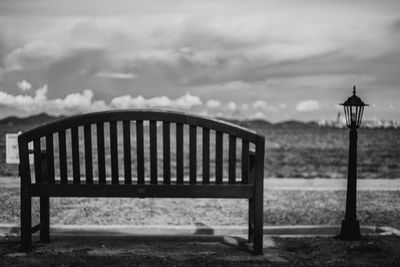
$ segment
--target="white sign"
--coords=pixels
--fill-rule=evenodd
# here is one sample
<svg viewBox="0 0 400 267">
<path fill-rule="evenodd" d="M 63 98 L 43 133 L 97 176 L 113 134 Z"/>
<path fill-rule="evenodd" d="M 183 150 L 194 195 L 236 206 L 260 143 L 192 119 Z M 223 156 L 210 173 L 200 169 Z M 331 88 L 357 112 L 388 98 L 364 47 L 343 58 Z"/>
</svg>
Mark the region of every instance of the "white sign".
<svg viewBox="0 0 400 267">
<path fill-rule="evenodd" d="M 19 160 L 18 141 L 18 137 L 20 133 L 7 133 L 6 136 L 6 163 L 9 164 L 19 164 Z"/>
</svg>

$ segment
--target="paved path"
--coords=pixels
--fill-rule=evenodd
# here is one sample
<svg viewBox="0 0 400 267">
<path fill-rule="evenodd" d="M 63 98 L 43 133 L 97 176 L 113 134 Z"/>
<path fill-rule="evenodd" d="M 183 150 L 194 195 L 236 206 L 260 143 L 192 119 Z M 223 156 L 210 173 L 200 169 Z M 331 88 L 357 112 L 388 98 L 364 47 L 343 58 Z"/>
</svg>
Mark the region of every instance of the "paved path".
<svg viewBox="0 0 400 267">
<path fill-rule="evenodd" d="M 269 178 L 265 180 L 265 185 L 266 189 L 275 190 L 310 190 L 325 191 L 346 190 L 347 183 L 347 179 L 326 179 L 320 178 L 310 179 L 288 178 Z M 396 191 L 400 190 L 400 179 L 359 179 L 357 182 L 357 187 L 358 191 L 374 190 L 379 191 Z"/>
<path fill-rule="evenodd" d="M 347 183 L 346 179 L 329 179 L 317 178 L 313 179 L 291 178 L 265 178 L 265 190 L 296 190 L 323 191 L 330 191 L 345 190 Z M 400 191 L 400 179 L 358 179 L 358 190 L 361 191 L 369 190 L 384 191 Z M 0 177 L 0 187 L 19 187 L 19 177 Z"/>
</svg>

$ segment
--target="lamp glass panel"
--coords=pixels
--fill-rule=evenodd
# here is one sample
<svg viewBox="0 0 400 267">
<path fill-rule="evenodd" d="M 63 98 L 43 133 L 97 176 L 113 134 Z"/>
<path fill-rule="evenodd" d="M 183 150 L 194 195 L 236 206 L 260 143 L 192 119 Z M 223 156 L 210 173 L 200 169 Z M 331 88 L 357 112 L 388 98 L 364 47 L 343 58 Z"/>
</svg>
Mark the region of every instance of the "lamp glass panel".
<svg viewBox="0 0 400 267">
<path fill-rule="evenodd" d="M 363 114 L 364 106 L 360 106 L 359 109 L 358 114 L 357 127 L 360 127 L 361 126 L 362 118 Z"/>
<path fill-rule="evenodd" d="M 346 122 L 346 124 L 349 128 L 351 124 L 350 114 L 351 114 L 350 106 L 344 105 L 345 116 Z"/>
<path fill-rule="evenodd" d="M 357 120 L 357 108 L 353 106 L 350 106 L 350 125 L 355 125 Z"/>
</svg>

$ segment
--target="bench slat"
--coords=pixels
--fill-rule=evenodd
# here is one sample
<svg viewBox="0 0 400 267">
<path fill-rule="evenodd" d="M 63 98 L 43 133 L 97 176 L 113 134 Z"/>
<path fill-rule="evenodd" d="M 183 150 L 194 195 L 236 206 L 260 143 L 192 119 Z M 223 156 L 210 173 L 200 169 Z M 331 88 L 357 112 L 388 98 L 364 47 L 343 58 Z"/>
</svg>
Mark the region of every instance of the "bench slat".
<svg viewBox="0 0 400 267">
<path fill-rule="evenodd" d="M 117 129 L 117 122 L 112 120 L 109 124 L 110 130 L 110 142 L 111 162 L 111 173 L 112 183 L 114 184 L 118 184 L 119 175 L 118 170 L 118 150 Z"/>
<path fill-rule="evenodd" d="M 55 184 L 37 185 L 33 184 L 30 189 L 30 194 L 33 196 L 51 196 L 55 197 L 59 196 L 72 197 L 142 197 L 151 198 L 149 197 L 167 198 L 250 198 L 254 196 L 254 187 L 250 185 L 234 184 L 236 185 L 222 184 L 218 185 L 214 184 L 207 185 L 199 184 L 193 185 L 189 184 L 159 185 L 152 185 L 148 184 L 144 185 L 115 185 L 111 184 L 101 185 L 79 185 L 71 184 L 65 185 Z"/>
<path fill-rule="evenodd" d="M 47 174 L 48 182 L 50 183 L 54 183 L 55 181 L 54 162 L 54 149 L 53 138 L 53 134 L 50 134 L 46 136 L 46 148 L 47 168 Z"/>
<path fill-rule="evenodd" d="M 60 173 L 60 177 L 61 183 L 66 184 L 68 183 L 67 166 L 66 147 L 66 135 L 65 130 L 62 130 L 58 132 L 59 148 L 59 157 Z"/>
<path fill-rule="evenodd" d="M 35 181 L 37 184 L 41 184 L 42 182 L 41 160 L 41 144 L 40 139 L 36 139 L 33 141 L 34 153 L 34 161 L 35 177 Z"/>
<path fill-rule="evenodd" d="M 164 184 L 170 184 L 171 180 L 170 178 L 171 172 L 170 165 L 170 153 L 171 155 L 170 148 L 170 123 L 168 122 L 163 122 L 163 168 Z"/>
<path fill-rule="evenodd" d="M 217 131 L 216 134 L 216 148 L 215 165 L 216 184 L 220 184 L 222 183 L 223 171 L 223 133 L 219 131 Z"/>
<path fill-rule="evenodd" d="M 196 126 L 192 125 L 190 125 L 189 138 L 189 154 L 190 180 L 190 184 L 196 184 L 197 172 L 197 159 L 196 161 L 197 155 L 197 133 Z"/>
<path fill-rule="evenodd" d="M 229 135 L 229 170 L 228 168 L 229 182 L 230 184 L 234 184 L 236 181 L 236 137 L 231 135 Z"/>
<path fill-rule="evenodd" d="M 150 125 L 149 129 L 150 133 L 150 172 L 151 184 L 157 184 L 158 169 L 157 168 L 157 128 L 156 121 L 150 121 Z"/>
<path fill-rule="evenodd" d="M 137 122 L 136 120 L 136 126 L 137 154 L 137 170 L 138 184 L 144 184 L 144 148 L 143 129 L 143 122 L 142 120 L 138 120 Z"/>
<path fill-rule="evenodd" d="M 177 179 L 177 183 L 179 184 L 183 184 L 183 138 L 184 138 L 183 133 L 183 124 L 179 123 L 177 123 L 176 126 L 176 159 L 177 163 L 176 166 L 177 170 L 176 171 Z"/>
<path fill-rule="evenodd" d="M 250 172 L 249 163 L 249 142 L 246 140 L 242 139 L 242 184 L 248 184 L 249 170 Z"/>
<path fill-rule="evenodd" d="M 105 184 L 106 182 L 105 160 L 105 153 L 104 134 L 104 123 L 100 122 L 96 124 L 97 130 L 97 143 L 98 167 L 98 171 L 99 183 L 101 184 Z"/>
<path fill-rule="evenodd" d="M 78 127 L 74 127 L 71 129 L 72 149 L 72 153 L 73 173 L 73 183 L 76 184 L 80 184 L 80 162 L 79 143 L 79 136 Z"/>
<path fill-rule="evenodd" d="M 99 122 L 128 120 L 133 121 L 141 120 L 168 121 L 172 123 L 190 124 L 195 125 L 198 127 L 207 128 L 237 136 L 238 138 L 242 138 L 254 143 L 257 135 L 254 131 L 226 122 L 196 115 L 172 111 L 148 110 L 133 110 L 129 111 L 125 110 L 112 110 L 108 111 L 96 112 L 73 116 L 66 119 L 55 121 L 44 126 L 41 126 L 25 132 L 21 135 L 21 139 L 29 142 L 35 139 L 46 135 L 54 129 L 62 130 L 82 125 L 82 122 L 95 124 Z"/>
<path fill-rule="evenodd" d="M 85 168 L 86 184 L 93 184 L 93 180 L 92 151 L 92 141 L 91 128 L 91 124 L 88 124 L 84 125 L 84 139 L 85 159 Z"/>
<path fill-rule="evenodd" d="M 131 149 L 130 128 L 130 121 L 128 120 L 124 120 L 123 123 L 123 143 L 124 163 L 124 170 L 125 184 L 132 184 L 131 161 Z"/>
<path fill-rule="evenodd" d="M 208 184 L 210 179 L 210 131 L 208 128 L 203 128 L 202 134 L 203 138 L 203 144 L 202 142 L 203 147 L 202 152 L 202 172 L 203 184 Z"/>
</svg>

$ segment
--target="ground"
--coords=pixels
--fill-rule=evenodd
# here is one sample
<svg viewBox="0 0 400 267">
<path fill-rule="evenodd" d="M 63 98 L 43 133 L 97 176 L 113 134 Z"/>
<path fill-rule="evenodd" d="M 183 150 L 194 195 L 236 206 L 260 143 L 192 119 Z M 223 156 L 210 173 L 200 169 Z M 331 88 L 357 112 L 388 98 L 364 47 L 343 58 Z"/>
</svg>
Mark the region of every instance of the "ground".
<svg viewBox="0 0 400 267">
<path fill-rule="evenodd" d="M 350 242 L 342 241 L 332 237 L 307 237 L 287 238 L 266 236 L 264 240 L 265 246 L 263 256 L 255 256 L 250 253 L 244 237 L 196 236 L 167 237 L 163 236 L 139 237 L 106 237 L 98 236 L 89 238 L 76 236 L 72 237 L 55 237 L 50 244 L 35 243 L 35 249 L 30 253 L 22 253 L 19 249 L 17 237 L 2 237 L 0 245 L 0 266 L 140 266 L 397 266 L 400 259 L 400 237 L 392 235 L 386 236 L 371 235 L 363 237 L 362 241 Z"/>
</svg>

